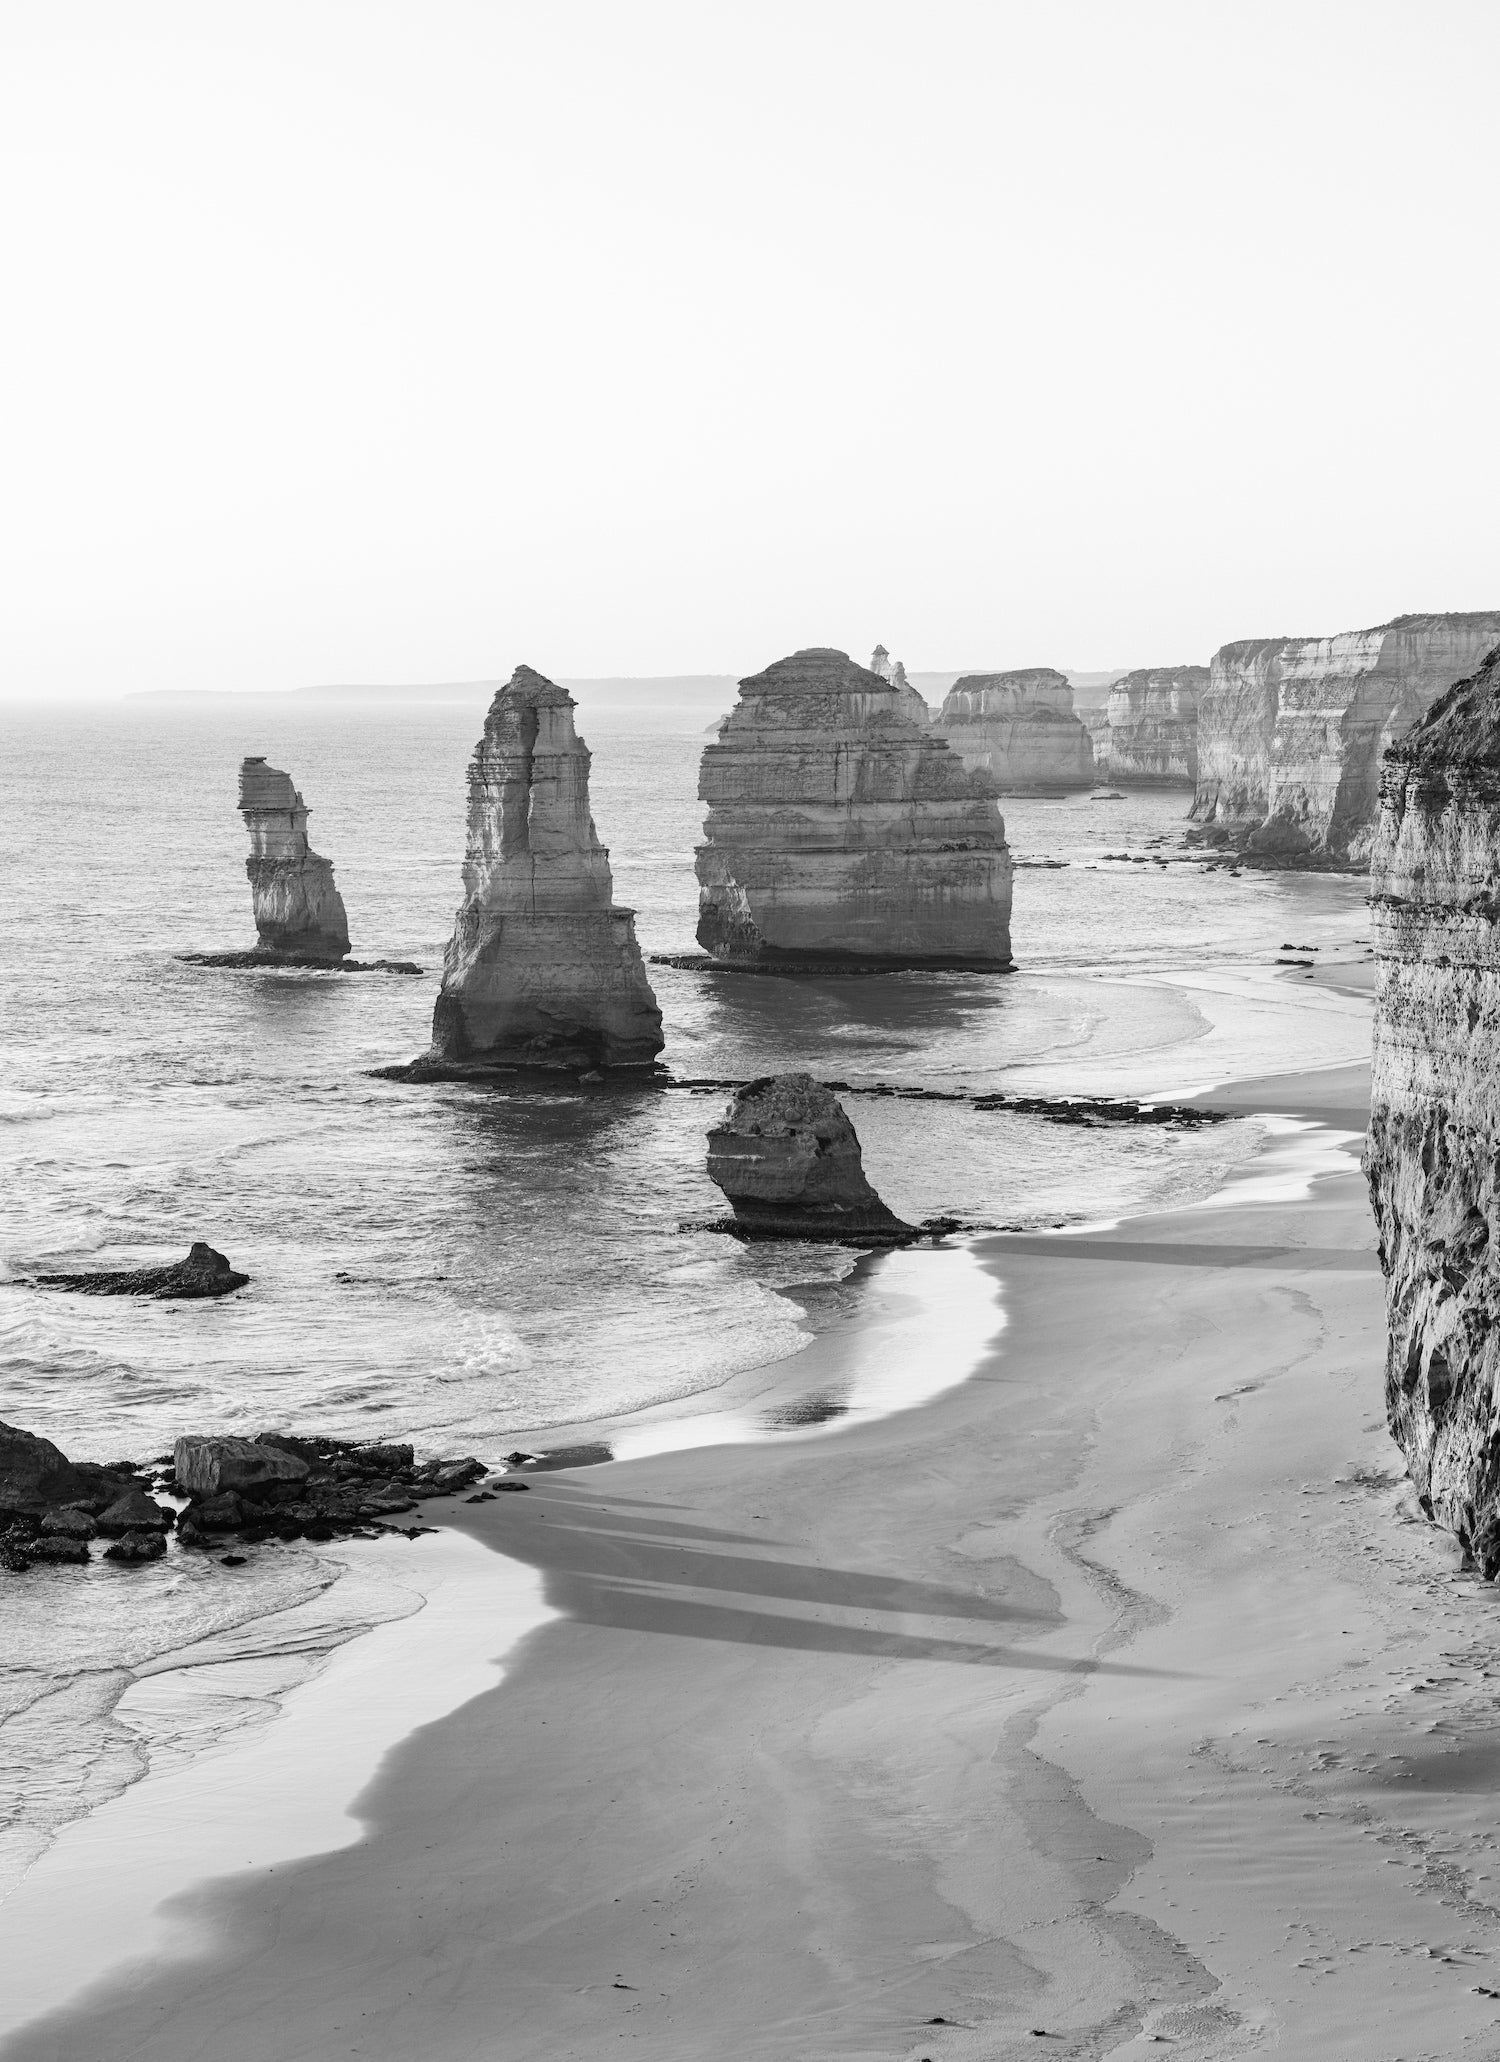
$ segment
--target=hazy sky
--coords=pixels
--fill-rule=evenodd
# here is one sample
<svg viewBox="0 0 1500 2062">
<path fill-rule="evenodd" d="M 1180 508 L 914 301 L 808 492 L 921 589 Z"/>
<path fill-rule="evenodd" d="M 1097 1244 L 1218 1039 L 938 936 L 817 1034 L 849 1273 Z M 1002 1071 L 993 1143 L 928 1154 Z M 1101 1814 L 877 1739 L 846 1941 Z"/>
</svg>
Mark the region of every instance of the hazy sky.
<svg viewBox="0 0 1500 2062">
<path fill-rule="evenodd" d="M 913 668 L 1200 661 L 1228 638 L 1355 628 L 1405 610 L 1500 607 L 1496 474 L 1500 7 L 1449 0 L 1157 4 L 587 0 L 243 0 L 5 0 L 0 10 L 0 223 L 3 227 L 0 693 L 114 693 L 145 687 L 262 688 L 497 675 L 522 658 L 552 674 L 751 670 L 799 644 L 887 645 Z"/>
</svg>

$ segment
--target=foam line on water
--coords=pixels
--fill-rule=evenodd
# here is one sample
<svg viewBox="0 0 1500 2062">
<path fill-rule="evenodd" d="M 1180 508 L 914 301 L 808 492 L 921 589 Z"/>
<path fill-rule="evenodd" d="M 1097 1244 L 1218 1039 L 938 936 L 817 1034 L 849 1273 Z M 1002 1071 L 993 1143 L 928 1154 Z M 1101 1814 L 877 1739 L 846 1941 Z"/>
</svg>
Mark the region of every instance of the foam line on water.
<svg viewBox="0 0 1500 2062">
<path fill-rule="evenodd" d="M 0 2041 L 99 1982 L 116 1983 L 207 1952 L 212 1932 L 184 1893 L 214 1878 L 234 1878 L 354 1844 L 364 1835 L 357 1803 L 389 1751 L 414 1731 L 496 1685 L 506 1657 L 527 1633 L 558 1614 L 544 1601 L 541 1574 L 457 1532 L 444 1531 L 416 1542 L 388 1540 L 346 1549 L 368 1568 L 387 1562 L 387 1579 L 420 1589 L 424 1602 L 412 1615 L 383 1624 L 338 1648 L 317 1676 L 286 1694 L 273 1723 L 228 1737 L 148 1776 L 64 1831 L 0 1907 Z M 196 1664 L 189 1649 L 180 1668 L 153 1676 L 145 1693 L 160 1724 L 175 1694 L 185 1707 L 211 1692 L 215 1666 L 245 1669 L 245 1660 Z M 272 1645 L 276 1623 L 264 1621 Z"/>
</svg>

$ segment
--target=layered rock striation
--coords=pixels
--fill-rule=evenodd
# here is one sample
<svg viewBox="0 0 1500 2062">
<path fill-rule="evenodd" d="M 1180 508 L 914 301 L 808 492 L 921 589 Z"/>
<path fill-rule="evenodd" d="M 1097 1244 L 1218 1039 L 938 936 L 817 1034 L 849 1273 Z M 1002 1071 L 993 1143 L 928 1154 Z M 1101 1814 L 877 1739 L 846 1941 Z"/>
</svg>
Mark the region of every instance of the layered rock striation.
<svg viewBox="0 0 1500 2062">
<path fill-rule="evenodd" d="M 736 964 L 1009 967 L 1011 862 L 993 786 L 907 709 L 917 693 L 860 666 L 839 650 L 801 650 L 740 683 L 740 700 L 702 756 L 699 793 L 708 807 L 696 863 L 700 889 L 699 944 L 719 961 Z"/>
<path fill-rule="evenodd" d="M 1209 683 L 1209 668 L 1200 666 L 1136 669 L 1112 685 L 1107 706 L 1107 739 L 1102 760 L 1111 781 L 1126 786 L 1156 787 L 1195 786 L 1198 772 L 1198 699 Z"/>
<path fill-rule="evenodd" d="M 1500 1074 L 1500 669 L 1498 650 L 1475 677 L 1453 687 L 1385 759 L 1371 878 L 1377 981 L 1371 1116 L 1363 1162 L 1378 1226 L 1388 1314 L 1386 1397 L 1389 1423 L 1427 1512 L 1455 1533 L 1488 1578 L 1500 1573 Z"/>
<path fill-rule="evenodd" d="M 720 1124 L 709 1133 L 707 1172 L 728 1198 L 734 1214 L 727 1228 L 746 1238 L 815 1240 L 881 1245 L 905 1243 L 919 1234 L 889 1211 L 865 1176 L 858 1136 L 834 1093 L 804 1072 L 759 1078 L 736 1092 Z"/>
<path fill-rule="evenodd" d="M 936 726 L 971 770 L 988 773 L 1000 793 L 1061 792 L 1091 787 L 1095 772 L 1090 731 L 1075 713 L 1073 688 L 1065 675 L 1049 667 L 961 676 L 943 702 Z"/>
<path fill-rule="evenodd" d="M 1199 705 L 1197 783 L 1192 815 L 1200 822 L 1265 857 L 1360 863 L 1368 858 L 1374 834 L 1383 753 L 1458 680 L 1474 671 L 1500 639 L 1500 611 L 1465 614 L 1404 616 L 1372 629 L 1316 639 L 1271 639 L 1227 645 L 1215 654 Z"/>
<path fill-rule="evenodd" d="M 572 696 L 527 666 L 520 666 L 494 699 L 468 770 L 469 801 L 463 901 L 447 951 L 433 1025 L 433 1056 L 446 1062 L 633 1069 L 651 1065 L 664 1044 L 661 1019 L 635 935 L 632 910 L 614 905 L 608 851 L 598 841 L 589 806 L 590 753 L 574 731 Z"/>
<path fill-rule="evenodd" d="M 350 944 L 345 906 L 334 882 L 332 863 L 311 850 L 307 836 L 308 810 L 288 775 L 256 756 L 242 761 L 239 780 L 239 806 L 250 836 L 251 849 L 247 864 L 260 954 L 298 962 L 337 963 L 347 955 Z"/>
</svg>

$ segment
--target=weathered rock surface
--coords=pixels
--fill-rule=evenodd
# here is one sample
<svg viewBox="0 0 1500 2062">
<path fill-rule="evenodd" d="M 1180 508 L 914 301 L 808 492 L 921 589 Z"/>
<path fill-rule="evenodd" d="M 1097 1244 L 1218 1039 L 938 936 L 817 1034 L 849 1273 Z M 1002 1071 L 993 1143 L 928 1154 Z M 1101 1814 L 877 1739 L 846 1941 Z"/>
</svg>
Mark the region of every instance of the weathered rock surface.
<svg viewBox="0 0 1500 2062">
<path fill-rule="evenodd" d="M 614 905 L 608 853 L 598 840 L 589 807 L 590 752 L 574 732 L 572 696 L 527 666 L 520 666 L 494 699 L 468 771 L 469 799 L 463 902 L 447 952 L 433 1024 L 433 1058 L 445 1062 L 561 1067 L 650 1067 L 663 1045 L 661 1018 L 635 936 L 632 910 Z"/>
<path fill-rule="evenodd" d="M 1093 749 L 1088 729 L 1074 712 L 1074 690 L 1065 675 L 1048 667 L 961 676 L 944 700 L 936 727 L 962 758 L 967 769 L 988 773 L 1000 793 L 1063 792 L 1092 786 L 1094 778 Z"/>
<path fill-rule="evenodd" d="M 699 792 L 708 807 L 696 864 L 700 888 L 699 942 L 716 960 L 738 964 L 818 965 L 852 961 L 871 965 L 1008 967 L 1011 863 L 992 783 L 962 762 L 907 706 L 921 697 L 834 649 L 800 650 L 740 684 L 740 700 L 703 754 Z"/>
<path fill-rule="evenodd" d="M 185 1435 L 175 1441 L 173 1463 L 177 1486 L 186 1494 L 210 1497 L 225 1491 L 255 1492 L 274 1485 L 302 1483 L 309 1475 L 308 1461 L 265 1440 Z"/>
<path fill-rule="evenodd" d="M 1134 786 L 1195 786 L 1198 767 L 1197 731 L 1199 697 L 1209 683 L 1209 668 L 1201 666 L 1137 669 L 1112 685 L 1106 710 L 1108 733 L 1104 760 L 1111 781 Z"/>
<path fill-rule="evenodd" d="M 41 1515 L 56 1508 L 78 1505 L 97 1512 L 114 1502 L 133 1482 L 133 1472 L 128 1466 L 114 1467 L 72 1462 L 50 1441 L 0 1421 L 0 1519 Z"/>
<path fill-rule="evenodd" d="M 134 1296 L 163 1300 L 220 1297 L 246 1285 L 251 1277 L 234 1269 L 223 1254 L 196 1240 L 184 1261 L 164 1266 L 127 1270 L 100 1270 L 38 1275 L 38 1285 L 95 1295 Z"/>
<path fill-rule="evenodd" d="M 1500 1073 L 1500 655 L 1497 651 L 1474 678 L 1456 685 L 1386 757 L 1371 877 L 1377 992 L 1371 1115 L 1364 1158 L 1387 1280 L 1387 1417 L 1426 1510 L 1458 1537 L 1488 1578 L 1500 1574 Z"/>
<path fill-rule="evenodd" d="M 1264 857 L 1361 862 L 1369 856 L 1377 812 L 1382 753 L 1456 681 L 1474 671 L 1500 639 L 1500 611 L 1466 614 L 1405 616 L 1369 630 L 1311 639 L 1271 639 L 1227 645 L 1215 654 L 1199 706 L 1198 777 L 1192 814 L 1199 821 Z"/>
<path fill-rule="evenodd" d="M 836 1096 L 807 1073 L 793 1073 L 754 1080 L 736 1093 L 719 1125 L 709 1132 L 707 1172 L 731 1203 L 735 1217 L 727 1227 L 746 1237 L 829 1240 L 860 1244 L 903 1243 L 919 1234 L 888 1210 L 864 1174 L 858 1136 Z"/>
<path fill-rule="evenodd" d="M 279 959 L 336 963 L 347 955 L 350 944 L 345 906 L 336 887 L 331 862 L 310 850 L 306 829 L 309 812 L 287 773 L 269 766 L 263 757 L 246 757 L 240 768 L 239 806 L 250 835 L 251 851 L 246 866 L 260 951 Z"/>
</svg>

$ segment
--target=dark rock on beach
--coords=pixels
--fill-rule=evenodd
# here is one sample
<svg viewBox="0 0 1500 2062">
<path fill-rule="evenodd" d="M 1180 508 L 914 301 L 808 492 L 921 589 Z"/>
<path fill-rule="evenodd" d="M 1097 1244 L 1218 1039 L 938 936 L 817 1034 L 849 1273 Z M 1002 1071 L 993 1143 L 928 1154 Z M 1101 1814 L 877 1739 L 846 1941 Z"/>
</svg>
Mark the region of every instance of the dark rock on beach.
<svg viewBox="0 0 1500 2062">
<path fill-rule="evenodd" d="M 865 1177 L 858 1138 L 836 1095 L 805 1073 L 763 1077 L 738 1090 L 719 1125 L 709 1133 L 707 1172 L 733 1205 L 734 1217 L 718 1227 L 750 1239 L 812 1239 L 864 1245 L 905 1244 L 919 1236 L 917 1229 L 894 1217 Z"/>
<path fill-rule="evenodd" d="M 71 1462 L 52 1442 L 0 1421 L 0 1520 L 28 1517 L 38 1518 L 57 1507 L 74 1506 L 100 1512 L 133 1485 L 133 1472 L 127 1468 L 105 1468 L 96 1464 Z"/>
<path fill-rule="evenodd" d="M 43 1274 L 36 1277 L 38 1285 L 94 1295 L 131 1296 L 158 1299 L 191 1299 L 224 1296 L 246 1285 L 251 1277 L 234 1269 L 225 1256 L 203 1242 L 195 1240 L 185 1261 L 168 1265 L 128 1270 L 99 1270 Z"/>
</svg>

